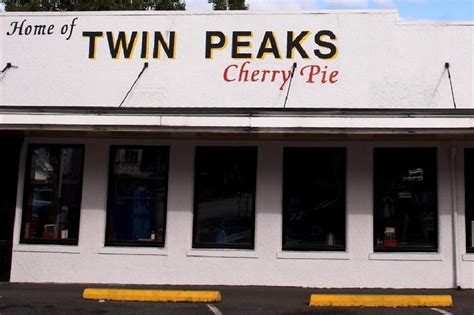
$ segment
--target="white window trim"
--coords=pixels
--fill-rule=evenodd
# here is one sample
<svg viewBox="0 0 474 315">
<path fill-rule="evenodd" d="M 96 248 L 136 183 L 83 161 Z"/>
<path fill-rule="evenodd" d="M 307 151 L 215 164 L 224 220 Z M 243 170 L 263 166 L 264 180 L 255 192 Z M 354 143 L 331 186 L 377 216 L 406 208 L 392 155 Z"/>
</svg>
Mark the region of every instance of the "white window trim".
<svg viewBox="0 0 474 315">
<path fill-rule="evenodd" d="M 474 253 L 466 253 L 462 255 L 462 260 L 465 261 L 470 262 L 474 262 Z"/>
<path fill-rule="evenodd" d="M 346 252 L 332 252 L 328 251 L 324 252 L 324 251 L 320 252 L 308 251 L 279 251 L 276 255 L 276 259 L 298 259 L 321 260 L 350 260 L 349 254 Z"/>
<path fill-rule="evenodd" d="M 192 249 L 187 251 L 186 255 L 189 257 L 207 257 L 228 258 L 259 258 L 255 250 L 243 249 Z"/>
<path fill-rule="evenodd" d="M 103 247 L 99 249 L 98 254 L 109 255 L 133 255 L 154 256 L 168 256 L 166 248 L 146 247 L 142 247 L 114 246 L 106 246 L 108 247 Z"/>
<path fill-rule="evenodd" d="M 58 245 L 50 244 L 52 245 L 40 244 L 18 244 L 13 247 L 13 252 L 17 252 L 38 253 L 48 253 L 71 254 L 80 254 L 80 251 L 78 247 L 73 245 L 72 246 L 66 245 Z"/>
<path fill-rule="evenodd" d="M 384 261 L 443 261 L 442 256 L 438 253 L 412 253 L 390 252 L 385 253 L 369 253 L 369 260 Z"/>
</svg>

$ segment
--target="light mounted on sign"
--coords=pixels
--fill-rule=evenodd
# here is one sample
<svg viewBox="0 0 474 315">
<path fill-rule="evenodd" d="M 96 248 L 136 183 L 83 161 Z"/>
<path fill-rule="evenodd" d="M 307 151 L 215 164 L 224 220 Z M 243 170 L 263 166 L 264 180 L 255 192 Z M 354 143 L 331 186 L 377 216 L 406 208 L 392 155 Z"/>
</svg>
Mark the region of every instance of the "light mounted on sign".
<svg viewBox="0 0 474 315">
<path fill-rule="evenodd" d="M 10 63 L 7 63 L 5 67 L 1 70 L 0 74 L 1 74 L 5 73 L 8 69 L 15 68 L 15 69 L 19 67 L 17 66 L 15 66 Z"/>
<path fill-rule="evenodd" d="M 294 75 L 295 69 L 296 71 L 297 64 L 295 61 L 292 66 L 291 75 L 287 92 L 285 99 L 283 108 L 286 108 L 286 105 L 290 91 L 291 87 L 291 85 Z"/>
<path fill-rule="evenodd" d="M 132 85 L 126 94 L 122 101 L 118 107 L 121 108 L 126 99 L 142 75 L 144 71 L 148 68 L 149 65 L 148 62 L 145 62 L 142 69 L 138 75 L 136 79 L 133 83 Z"/>
<path fill-rule="evenodd" d="M 447 70 L 448 74 L 448 76 L 450 84 L 451 92 L 454 106 L 455 110 L 457 108 L 454 93 L 453 86 L 451 76 L 450 69 L 450 65 L 447 61 L 445 64 L 445 69 Z"/>
</svg>

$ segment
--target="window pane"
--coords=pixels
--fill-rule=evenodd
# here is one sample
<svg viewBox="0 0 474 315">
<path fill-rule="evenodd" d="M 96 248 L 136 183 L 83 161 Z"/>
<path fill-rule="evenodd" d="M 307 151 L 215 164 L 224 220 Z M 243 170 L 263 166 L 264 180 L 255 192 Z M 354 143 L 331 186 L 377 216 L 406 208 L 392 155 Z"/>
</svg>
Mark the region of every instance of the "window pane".
<svg viewBox="0 0 474 315">
<path fill-rule="evenodd" d="M 465 152 L 464 168 L 465 170 L 465 207 L 466 229 L 466 243 L 468 252 L 474 252 L 474 232 L 473 234 L 474 226 L 474 149 L 466 149 Z"/>
<path fill-rule="evenodd" d="M 148 246 L 164 246 L 168 172 L 169 147 L 161 146 L 111 146 L 110 165 L 107 234 L 106 245 L 116 245 L 132 243 L 136 245 Z"/>
<path fill-rule="evenodd" d="M 196 154 L 194 220 L 193 247 L 220 248 L 254 248 L 254 213 L 256 178 L 257 147 L 196 147 Z"/>
<path fill-rule="evenodd" d="M 284 148 L 284 157 L 283 200 L 283 250 L 345 250 L 345 194 L 346 152 L 345 148 Z"/>
<path fill-rule="evenodd" d="M 22 231 L 22 242 L 48 240 L 48 242 L 62 242 L 77 243 L 79 226 L 82 187 L 83 155 L 84 151 L 83 146 L 51 145 L 30 145 L 28 156 L 29 173 L 27 174 L 25 186 L 25 210 Z"/>
<path fill-rule="evenodd" d="M 374 239 L 375 251 L 437 251 L 437 175 L 436 148 L 376 148 L 375 152 L 374 195 L 374 220 L 375 224 Z"/>
</svg>

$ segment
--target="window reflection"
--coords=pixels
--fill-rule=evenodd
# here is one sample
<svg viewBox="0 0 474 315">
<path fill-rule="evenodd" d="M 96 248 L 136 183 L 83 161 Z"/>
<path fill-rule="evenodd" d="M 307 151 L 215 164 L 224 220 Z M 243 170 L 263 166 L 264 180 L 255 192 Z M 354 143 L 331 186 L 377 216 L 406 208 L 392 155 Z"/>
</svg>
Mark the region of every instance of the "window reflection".
<svg viewBox="0 0 474 315">
<path fill-rule="evenodd" d="M 117 245 L 129 243 L 146 246 L 164 245 L 168 171 L 169 147 L 159 146 L 111 146 L 111 166 L 109 182 L 109 195 L 107 229 L 107 237 L 106 244 L 111 245 Z"/>
<path fill-rule="evenodd" d="M 284 148 L 284 157 L 283 200 L 283 250 L 345 250 L 345 188 L 346 154 L 344 148 Z"/>
<path fill-rule="evenodd" d="M 437 251 L 437 185 L 436 148 L 375 148 L 375 158 L 374 190 L 375 249 L 379 251 Z"/>
<path fill-rule="evenodd" d="M 51 145 L 30 145 L 28 156 L 29 171 L 25 185 L 25 201 L 22 238 L 22 242 L 44 241 L 53 242 L 77 243 L 82 187 L 83 155 L 83 146 Z"/>
<path fill-rule="evenodd" d="M 194 234 L 193 243 L 194 247 L 225 248 L 253 248 L 254 240 L 254 203 L 256 175 L 256 165 L 257 149 L 253 147 L 196 147 L 196 154 L 194 222 Z"/>
</svg>

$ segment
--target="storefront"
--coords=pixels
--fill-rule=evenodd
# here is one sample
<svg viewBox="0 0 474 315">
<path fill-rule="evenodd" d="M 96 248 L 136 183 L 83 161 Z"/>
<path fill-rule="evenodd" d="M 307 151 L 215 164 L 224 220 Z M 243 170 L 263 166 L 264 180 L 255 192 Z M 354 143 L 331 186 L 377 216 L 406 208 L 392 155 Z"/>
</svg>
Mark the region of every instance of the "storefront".
<svg viewBox="0 0 474 315">
<path fill-rule="evenodd" d="M 16 198 L 16 209 L 9 205 L 14 217 L 11 251 L 11 282 L 179 284 L 223 284 L 333 287 L 448 288 L 455 287 L 474 288 L 474 137 L 472 24 L 430 24 L 401 22 L 394 11 L 330 12 L 257 14 L 253 13 L 209 14 L 132 12 L 39 14 L 1 14 L 1 66 L 5 68 L 0 77 L 0 134 L 20 145 L 18 175 L 8 188 Z"/>
</svg>

